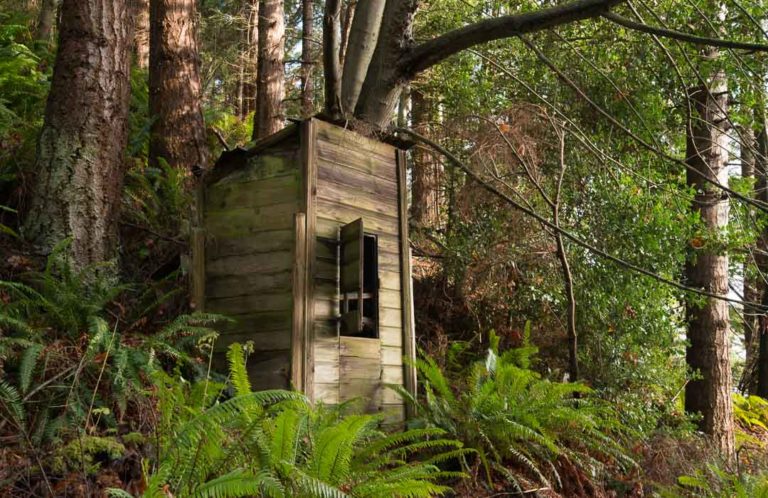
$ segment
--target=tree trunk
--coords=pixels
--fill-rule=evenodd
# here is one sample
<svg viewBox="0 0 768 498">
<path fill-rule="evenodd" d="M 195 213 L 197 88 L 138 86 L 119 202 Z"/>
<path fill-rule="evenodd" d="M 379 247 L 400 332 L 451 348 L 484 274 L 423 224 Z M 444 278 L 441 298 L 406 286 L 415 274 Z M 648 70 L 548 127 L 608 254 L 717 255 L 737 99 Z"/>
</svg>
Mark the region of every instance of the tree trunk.
<svg viewBox="0 0 768 498">
<path fill-rule="evenodd" d="M 46 41 L 50 41 L 56 19 L 58 3 L 58 0 L 42 0 L 38 16 L 36 31 L 36 39 Z"/>
<path fill-rule="evenodd" d="M 66 238 L 71 238 L 70 254 L 73 267 L 77 269 L 97 262 L 114 261 L 117 255 L 118 217 L 124 173 L 123 153 L 127 140 L 127 122 L 130 92 L 130 65 L 133 36 L 131 9 L 127 0 L 64 0 L 52 82 L 39 141 L 35 169 L 39 173 L 30 194 L 30 203 L 23 228 L 24 235 L 44 252 L 50 252 L 58 242 Z"/>
<path fill-rule="evenodd" d="M 284 13 L 282 0 L 263 0 L 260 4 L 258 29 L 259 33 L 258 77 L 255 120 L 252 138 L 257 139 L 268 136 L 282 129 L 284 125 L 283 105 L 284 91 Z"/>
<path fill-rule="evenodd" d="M 756 389 L 754 393 L 763 398 L 768 398 L 768 317 L 763 310 L 759 316 L 758 327 L 758 337 L 752 340 L 757 341 L 756 362 Z M 768 130 L 763 109 L 759 111 L 759 128 L 757 140 L 757 151 L 755 165 L 755 172 L 758 178 L 757 188 L 758 192 L 758 199 L 764 202 L 768 202 Z M 768 275 L 768 256 L 765 251 L 768 247 L 768 226 L 763 231 L 758 241 L 757 252 L 758 269 L 762 275 Z M 768 305 L 768 287 L 763 283 L 761 302 L 764 306 Z"/>
<path fill-rule="evenodd" d="M 247 25 L 244 37 L 244 45 L 242 54 L 241 67 L 240 102 L 239 109 L 241 120 L 256 110 L 256 91 L 258 48 L 259 0 L 249 0 L 246 6 L 246 13 Z"/>
<path fill-rule="evenodd" d="M 149 64 L 150 40 L 150 4 L 149 0 L 134 0 L 134 4 L 135 14 L 134 13 L 135 25 L 134 50 L 136 65 L 142 69 L 147 69 Z"/>
<path fill-rule="evenodd" d="M 155 162 L 161 158 L 173 167 L 199 174 L 206 168 L 209 155 L 201 106 L 201 88 L 196 30 L 196 0 L 151 0 L 150 67 L 149 81 L 150 113 L 153 119 L 150 137 L 150 161 Z"/>
<path fill-rule="evenodd" d="M 725 458 L 732 462 L 735 450 L 731 396 L 731 373 L 729 353 L 729 303 L 718 299 L 707 298 L 702 302 L 697 298 L 687 303 L 688 335 L 687 362 L 692 371 L 697 372 L 699 378 L 688 383 L 686 387 L 685 408 L 688 413 L 701 413 L 700 429 L 711 436 Z M 689 89 L 689 98 L 694 111 L 687 133 L 687 162 L 691 167 L 687 172 L 687 183 L 697 191 L 691 208 L 699 214 L 705 228 L 713 239 L 727 227 L 729 206 L 727 197 L 704 180 L 705 177 L 722 183 L 727 183 L 728 138 L 723 128 L 726 122 L 725 113 L 728 104 L 727 85 L 724 72 L 720 71 L 712 78 L 710 87 L 701 86 Z M 692 249 L 686 264 L 686 277 L 690 286 L 723 295 L 728 294 L 728 257 L 714 240 L 698 249 Z"/>
<path fill-rule="evenodd" d="M 755 340 L 758 336 L 758 309 L 746 304 L 743 309 L 743 330 L 745 353 L 745 375 L 741 384 L 746 385 L 750 366 L 754 364 L 756 347 Z M 755 303 L 760 301 L 762 297 L 761 279 L 757 278 L 754 271 L 756 262 L 759 257 L 756 248 L 761 244 L 757 243 L 748 247 L 748 252 L 743 265 L 743 293 L 744 301 Z M 741 176 L 745 179 L 756 179 L 754 150 L 756 146 L 755 134 L 751 127 L 746 127 L 741 131 L 742 143 L 740 150 Z M 756 197 L 757 191 L 753 187 L 752 198 Z"/>
<path fill-rule="evenodd" d="M 418 226 L 434 228 L 438 224 L 440 212 L 439 205 L 439 188 L 442 171 L 440 163 L 432 151 L 421 146 L 416 146 L 413 151 L 412 192 L 411 217 L 414 224 Z M 412 117 L 412 127 L 419 133 L 425 136 L 430 136 L 429 130 L 430 124 L 433 119 L 433 106 L 421 91 L 414 89 L 411 93 Z"/>
<path fill-rule="evenodd" d="M 313 91 L 313 82 L 314 52 L 312 44 L 315 42 L 312 39 L 314 31 L 314 9 L 313 0 L 302 0 L 302 62 L 301 85 L 302 114 L 305 118 L 314 115 Z"/>
</svg>

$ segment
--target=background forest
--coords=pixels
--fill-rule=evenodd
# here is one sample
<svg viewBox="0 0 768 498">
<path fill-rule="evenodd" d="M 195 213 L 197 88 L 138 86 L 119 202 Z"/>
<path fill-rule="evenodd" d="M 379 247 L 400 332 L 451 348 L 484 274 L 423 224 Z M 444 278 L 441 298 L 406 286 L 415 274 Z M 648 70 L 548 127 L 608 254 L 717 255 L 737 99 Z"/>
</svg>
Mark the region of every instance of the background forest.
<svg viewBox="0 0 768 498">
<path fill-rule="evenodd" d="M 588 497 L 619 496 L 768 496 L 768 188 L 768 134 L 766 123 L 768 24 L 763 0 L 591 0 L 528 2 L 488 0 L 262 0 L 0 0 L 0 496 L 309 496 L 336 497 L 499 496 Z M 339 407 L 315 405 L 297 391 L 253 391 L 246 373 L 250 345 L 230 345 L 224 369 L 212 361 L 218 325 L 234 318 L 197 311 L 189 293 L 189 243 L 196 185 L 223 152 L 268 136 L 294 120 L 317 115 L 368 135 L 407 143 L 419 396 L 401 392 L 412 408 L 405 427 L 388 427 L 353 403 Z"/>
</svg>

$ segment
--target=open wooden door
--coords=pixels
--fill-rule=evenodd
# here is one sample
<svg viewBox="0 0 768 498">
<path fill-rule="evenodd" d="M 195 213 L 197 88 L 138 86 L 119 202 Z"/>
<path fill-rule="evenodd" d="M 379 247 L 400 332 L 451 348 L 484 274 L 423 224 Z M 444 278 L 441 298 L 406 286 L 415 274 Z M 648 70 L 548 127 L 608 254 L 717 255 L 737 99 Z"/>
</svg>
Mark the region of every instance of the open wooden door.
<svg viewBox="0 0 768 498">
<path fill-rule="evenodd" d="M 366 400 L 368 410 L 374 409 L 380 405 L 381 389 L 381 340 L 377 337 L 361 337 L 364 330 L 364 301 L 372 299 L 374 292 L 370 289 L 364 289 L 366 281 L 364 276 L 367 263 L 371 272 L 370 261 L 365 261 L 367 255 L 371 258 L 371 251 L 365 251 L 365 238 L 363 220 L 359 219 L 342 227 L 340 236 L 341 242 L 340 294 L 341 298 L 340 369 L 339 401 L 344 402 L 357 397 Z"/>
<path fill-rule="evenodd" d="M 360 305 L 363 295 L 363 273 L 364 269 L 363 262 L 363 249 L 364 231 L 363 220 L 360 218 L 342 227 L 340 236 L 341 242 L 340 288 L 341 294 L 341 335 L 355 335 L 362 329 L 363 319 L 363 313 Z"/>
</svg>

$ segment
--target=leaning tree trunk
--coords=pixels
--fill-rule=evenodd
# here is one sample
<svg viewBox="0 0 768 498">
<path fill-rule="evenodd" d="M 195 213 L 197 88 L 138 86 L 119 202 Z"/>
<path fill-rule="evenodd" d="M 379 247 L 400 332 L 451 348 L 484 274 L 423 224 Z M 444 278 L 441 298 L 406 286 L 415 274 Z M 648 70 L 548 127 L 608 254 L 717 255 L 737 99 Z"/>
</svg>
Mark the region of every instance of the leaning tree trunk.
<svg viewBox="0 0 768 498">
<path fill-rule="evenodd" d="M 151 0 L 150 23 L 150 62 L 149 81 L 150 113 L 153 119 L 150 136 L 150 161 L 155 162 L 162 158 L 173 167 L 197 174 L 201 173 L 207 165 L 209 153 L 205 133 L 205 128 L 201 106 L 201 87 L 198 48 L 196 34 L 196 0 Z"/>
<path fill-rule="evenodd" d="M 131 13 L 128 0 L 65 0 L 62 7 L 59 41 L 52 82 L 39 141 L 35 169 L 38 175 L 30 194 L 30 205 L 22 228 L 24 236 L 44 252 L 50 252 L 60 240 L 71 238 L 69 250 L 73 266 L 78 269 L 94 263 L 116 260 L 118 233 L 118 216 L 124 172 L 123 153 L 127 140 L 127 124 L 130 90 L 130 65 L 133 36 Z"/>
<path fill-rule="evenodd" d="M 38 17 L 35 35 L 37 40 L 50 41 L 56 19 L 58 0 L 42 0 Z"/>
<path fill-rule="evenodd" d="M 134 19 L 135 25 L 134 50 L 136 65 L 142 69 L 147 69 L 149 64 L 150 40 L 150 4 L 149 0 L 134 0 Z"/>
<path fill-rule="evenodd" d="M 439 188 L 441 173 L 441 165 L 432 151 L 420 146 L 416 146 L 413 153 L 411 217 L 415 225 L 424 227 L 435 228 L 439 219 Z M 429 129 L 433 116 L 433 106 L 421 91 L 413 90 L 411 94 L 412 116 L 412 127 L 422 135 L 429 136 Z"/>
<path fill-rule="evenodd" d="M 688 365 L 700 377 L 686 384 L 685 405 L 687 413 L 701 413 L 700 429 L 711 436 L 714 442 L 728 460 L 733 459 L 735 449 L 731 395 L 731 374 L 729 354 L 729 310 L 727 301 L 707 297 L 703 302 L 692 299 L 687 304 L 688 334 L 689 345 L 686 356 Z M 729 206 L 727 197 L 704 179 L 727 184 L 728 139 L 723 127 L 726 123 L 725 114 L 728 102 L 726 78 L 720 70 L 712 79 L 710 87 L 698 86 L 689 91 L 690 101 L 695 113 L 687 131 L 687 182 L 696 192 L 692 206 L 693 211 L 698 213 L 705 228 L 714 240 L 727 226 Z M 728 257 L 715 241 L 692 251 L 686 264 L 686 277 L 690 286 L 721 295 L 728 294 Z"/>
<path fill-rule="evenodd" d="M 284 125 L 283 107 L 284 89 L 284 13 L 282 0 L 263 0 L 260 4 L 258 29 L 259 33 L 258 74 L 256 109 L 254 120 L 253 138 L 258 139 L 268 136 L 282 129 Z"/>
</svg>

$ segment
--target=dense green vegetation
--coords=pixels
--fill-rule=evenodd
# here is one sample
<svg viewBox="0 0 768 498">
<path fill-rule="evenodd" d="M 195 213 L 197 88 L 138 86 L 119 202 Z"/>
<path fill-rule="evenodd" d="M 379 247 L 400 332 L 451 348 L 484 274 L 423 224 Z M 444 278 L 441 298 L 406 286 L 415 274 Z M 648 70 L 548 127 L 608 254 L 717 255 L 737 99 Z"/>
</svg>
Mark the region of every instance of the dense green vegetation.
<svg viewBox="0 0 768 498">
<path fill-rule="evenodd" d="M 165 158 L 152 157 L 149 69 L 133 63 L 125 154 L 120 163 L 118 272 L 112 260 L 79 265 L 68 237 L 44 252 L 24 235 L 39 170 L 36 160 L 58 48 L 57 38 L 38 39 L 38 14 L 47 1 L 0 2 L 0 496 L 290 497 L 553 496 L 673 496 L 768 497 L 768 401 L 756 395 L 768 349 L 764 331 L 768 242 L 766 213 L 765 50 L 724 47 L 715 55 L 684 41 L 638 32 L 598 18 L 475 46 L 421 72 L 402 95 L 398 126 L 414 129 L 444 150 L 417 143 L 411 149 L 410 169 L 419 391 L 416 397 L 393 385 L 412 410 L 404 426 L 387 425 L 383 416 L 365 413 L 361 401 L 327 407 L 293 391 L 252 391 L 246 372 L 250 344 L 230 345 L 225 366 L 213 360 L 218 327 L 232 319 L 195 310 L 188 302 L 188 234 L 193 212 L 195 176 Z M 202 112 L 210 157 L 251 141 L 255 106 L 242 103 L 256 70 L 249 66 L 254 1 L 197 1 Z M 728 112 L 718 126 L 725 130 L 728 167 L 717 195 L 731 201 L 725 224 L 715 229 L 694 206 L 701 191 L 686 178 L 687 131 L 706 120 L 695 112 L 688 90 L 721 74 L 727 74 Z M 721 322 L 730 324 L 724 351 L 733 380 L 723 391 L 731 398 L 735 454 L 729 455 L 698 413 L 685 412 L 691 384 L 711 382 L 690 364 L 691 314 L 723 298 L 732 300 Z M 755 2 L 639 2 L 622 7 L 622 15 L 706 37 L 765 43 L 766 4 Z M 414 22 L 415 39 L 424 40 L 477 21 L 563 3 L 441 1 L 424 3 Z M 285 2 L 285 116 L 306 116 L 302 61 L 302 2 Z M 725 295 L 690 283 L 690 268 L 714 254 L 727 254 Z M 323 92 L 322 70 L 314 69 L 309 100 L 318 112 Z M 322 25 L 322 4 L 314 12 L 315 40 Z"/>
</svg>

